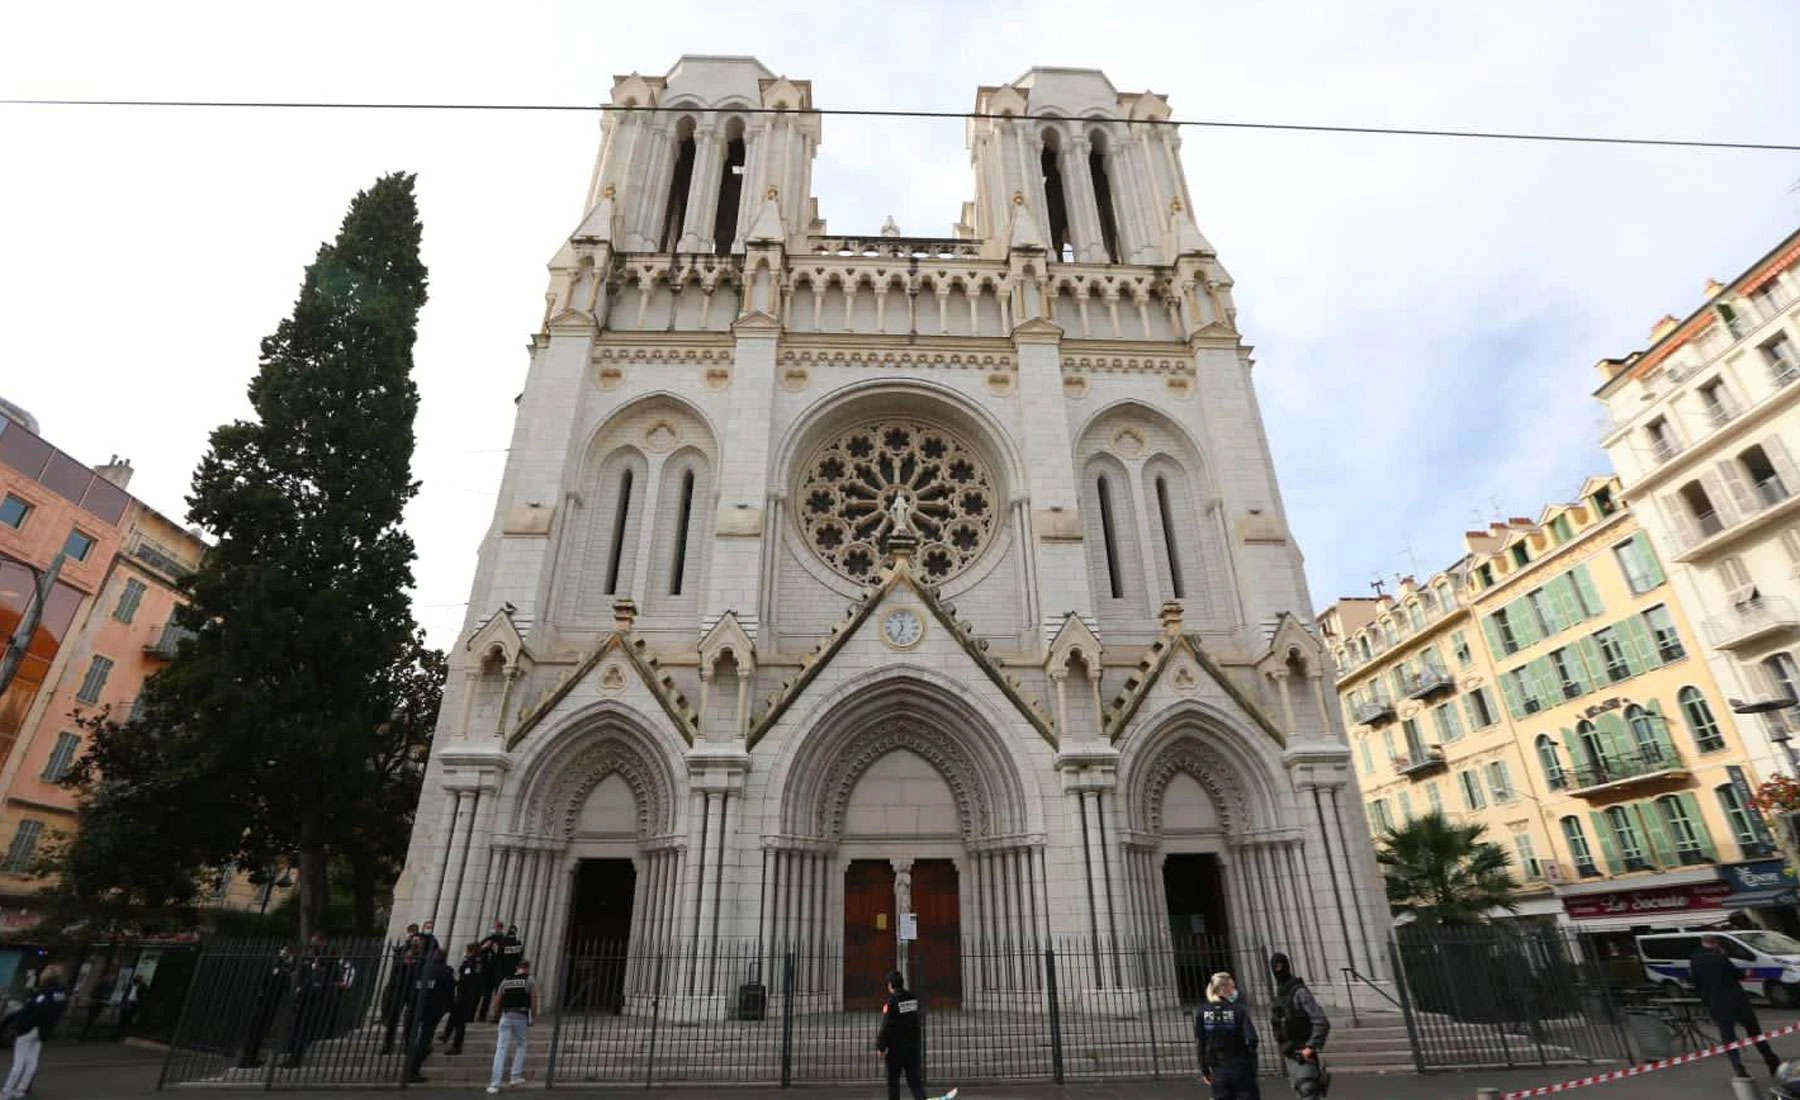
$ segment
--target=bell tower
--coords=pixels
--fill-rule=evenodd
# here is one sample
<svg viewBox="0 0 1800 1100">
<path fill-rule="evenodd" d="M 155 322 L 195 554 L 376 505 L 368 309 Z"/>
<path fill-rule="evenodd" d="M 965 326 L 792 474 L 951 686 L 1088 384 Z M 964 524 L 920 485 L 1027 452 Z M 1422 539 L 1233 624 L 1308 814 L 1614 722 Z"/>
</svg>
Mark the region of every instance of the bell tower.
<svg viewBox="0 0 1800 1100">
<path fill-rule="evenodd" d="M 812 163 L 820 138 L 819 116 L 812 112 L 811 82 L 777 77 L 752 57 L 684 55 L 663 78 L 632 74 L 617 78 L 602 123 L 603 138 L 587 201 L 590 213 L 607 197 L 614 203 L 612 238 L 624 252 L 739 255 L 765 201 L 773 194 L 783 231 L 797 247 L 815 221 L 816 203 L 809 197 Z"/>
<path fill-rule="evenodd" d="M 1212 252 L 1195 227 L 1175 127 L 1164 124 L 1171 114 L 1167 100 L 1155 93 L 1119 93 L 1099 70 L 1036 67 L 1009 84 L 978 89 L 975 111 L 1003 117 L 970 119 L 967 138 L 977 177 L 977 197 L 964 221 L 970 234 L 1004 251 L 1022 205 L 1029 212 L 1050 261 L 1102 264 L 1166 265 L 1190 250 Z"/>
</svg>

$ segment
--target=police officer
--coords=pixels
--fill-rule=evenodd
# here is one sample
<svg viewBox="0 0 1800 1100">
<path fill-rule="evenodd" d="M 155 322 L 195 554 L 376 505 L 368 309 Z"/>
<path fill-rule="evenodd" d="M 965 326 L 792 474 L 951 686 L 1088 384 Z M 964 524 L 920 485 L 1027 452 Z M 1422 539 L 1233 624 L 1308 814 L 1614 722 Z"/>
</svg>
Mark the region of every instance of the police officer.
<svg viewBox="0 0 1800 1100">
<path fill-rule="evenodd" d="M 261 1050 L 267 1034 L 291 985 L 294 963 L 292 951 L 284 945 L 276 955 L 261 971 L 250 1020 L 237 1063 L 240 1068 L 253 1068 L 262 1065 Z"/>
<path fill-rule="evenodd" d="M 465 955 L 459 967 L 456 982 L 455 1002 L 444 1035 L 445 1041 L 451 1044 L 448 1051 L 450 1055 L 460 1054 L 465 1040 L 467 1024 L 476 1017 L 487 991 L 487 965 L 479 944 L 469 943 L 465 950 Z"/>
<path fill-rule="evenodd" d="M 422 1064 L 432 1051 L 431 1041 L 437 1025 L 452 1005 L 455 993 L 456 973 L 449 967 L 443 950 L 438 950 L 419 967 L 413 1014 L 417 1026 L 409 1035 L 410 1054 L 407 1077 L 409 1082 L 420 1083 L 426 1081 L 421 1072 Z"/>
<path fill-rule="evenodd" d="M 1303 980 L 1293 973 L 1290 959 L 1281 952 L 1270 957 L 1270 969 L 1276 985 L 1273 1015 L 1274 1029 L 1283 1057 L 1296 1064 L 1291 1078 L 1296 1094 L 1308 1098 L 1324 1096 L 1330 1083 L 1319 1057 L 1330 1032 L 1330 1023 L 1323 1009 Z"/>
<path fill-rule="evenodd" d="M 491 1007 L 497 1019 L 498 1031 L 488 1094 L 499 1093 L 509 1049 L 512 1053 L 511 1078 L 506 1082 L 514 1087 L 524 1083 L 523 1071 L 527 1055 L 528 1030 L 538 1011 L 538 993 L 536 984 L 531 975 L 528 961 L 521 958 L 511 974 L 498 984 Z"/>
<path fill-rule="evenodd" d="M 1259 1039 L 1250 1014 L 1240 1002 L 1235 980 L 1229 973 L 1220 972 L 1213 975 L 1207 987 L 1207 1002 L 1196 1015 L 1195 1032 L 1202 1079 L 1211 1086 L 1214 1100 L 1261 1100 L 1256 1075 L 1256 1053 Z"/>
<path fill-rule="evenodd" d="M 1701 935 L 1699 950 L 1690 958 L 1690 977 L 1698 995 L 1719 1029 L 1722 1043 L 1734 1042 L 1737 1027 L 1743 1026 L 1747 1037 L 1760 1037 L 1763 1032 L 1749 997 L 1741 985 L 1742 974 L 1724 951 L 1722 941 L 1714 934 Z M 1773 1077 L 1781 1065 L 1781 1061 L 1766 1040 L 1759 1038 L 1755 1045 Z M 1748 1077 L 1739 1050 L 1735 1048 L 1727 1052 L 1737 1077 Z"/>
<path fill-rule="evenodd" d="M 301 1066 L 308 1044 L 329 1030 L 335 1021 L 338 995 L 344 987 L 343 962 L 329 950 L 323 933 L 314 933 L 310 942 L 308 955 L 300 966 L 296 1004 L 286 1064 L 289 1068 Z"/>
<path fill-rule="evenodd" d="M 892 971 L 887 978 L 888 995 L 882 1009 L 883 1019 L 875 1044 L 885 1061 L 888 1100 L 900 1100 L 899 1080 L 904 1075 L 913 1100 L 926 1100 L 921 1080 L 920 1053 L 920 1008 L 918 998 L 906 988 L 904 976 L 898 971 Z"/>
<path fill-rule="evenodd" d="M 490 933 L 481 940 L 479 945 L 484 965 L 484 979 L 485 983 L 478 1012 L 478 1019 L 484 1023 L 488 1019 L 489 1001 L 499 982 L 499 963 L 501 942 L 504 938 L 504 922 L 496 920 Z"/>
<path fill-rule="evenodd" d="M 392 963 L 383 1003 L 384 1040 L 380 1052 L 385 1055 L 392 1052 L 403 1013 L 406 1018 L 405 1034 L 410 1035 L 416 1017 L 414 1011 L 414 995 L 419 972 L 425 961 L 420 954 L 421 940 L 417 923 L 408 926 L 406 939 L 392 948 Z"/>
</svg>

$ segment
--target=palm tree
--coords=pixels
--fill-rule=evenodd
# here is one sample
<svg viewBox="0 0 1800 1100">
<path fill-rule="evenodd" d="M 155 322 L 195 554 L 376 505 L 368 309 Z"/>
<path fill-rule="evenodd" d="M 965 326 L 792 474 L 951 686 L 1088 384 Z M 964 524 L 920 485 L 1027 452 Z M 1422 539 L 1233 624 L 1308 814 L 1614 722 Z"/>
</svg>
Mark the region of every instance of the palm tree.
<svg viewBox="0 0 1800 1100">
<path fill-rule="evenodd" d="M 1481 824 L 1455 825 L 1438 812 L 1417 818 L 1379 838 L 1377 860 L 1384 872 L 1388 900 L 1396 913 L 1408 913 L 1420 925 L 1465 925 L 1482 923 L 1487 912 L 1495 907 L 1517 912 L 1513 894 L 1520 888 L 1509 872 L 1510 855 L 1499 845 L 1482 839 L 1485 829 Z"/>
</svg>

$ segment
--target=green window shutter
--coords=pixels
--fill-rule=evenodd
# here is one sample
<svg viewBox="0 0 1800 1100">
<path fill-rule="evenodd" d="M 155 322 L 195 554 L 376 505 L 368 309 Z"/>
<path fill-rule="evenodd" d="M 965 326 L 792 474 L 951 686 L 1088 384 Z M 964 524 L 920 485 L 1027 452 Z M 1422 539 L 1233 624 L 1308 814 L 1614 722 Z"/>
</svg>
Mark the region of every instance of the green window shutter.
<svg viewBox="0 0 1800 1100">
<path fill-rule="evenodd" d="M 1509 603 L 1506 608 L 1506 617 L 1521 648 L 1528 646 L 1539 640 L 1541 636 L 1529 603 L 1526 599 L 1520 598 Z"/>
<path fill-rule="evenodd" d="M 1661 660 L 1653 638 L 1641 616 L 1633 615 L 1620 622 L 1618 632 L 1626 646 L 1628 661 L 1633 662 L 1632 669 L 1634 674 L 1659 667 Z"/>
<path fill-rule="evenodd" d="M 1665 576 L 1647 533 L 1639 532 L 1633 539 L 1649 583 L 1653 587 L 1664 583 Z"/>
<path fill-rule="evenodd" d="M 1669 834 L 1661 809 L 1652 802 L 1640 802 L 1625 806 L 1626 810 L 1639 824 L 1640 833 L 1645 837 L 1647 851 L 1655 865 L 1665 868 L 1678 866 L 1680 862 Z"/>
<path fill-rule="evenodd" d="M 1565 753 L 1565 765 L 1571 773 L 1571 786 L 1580 786 L 1575 782 L 1574 771 L 1586 763 L 1586 755 L 1579 735 L 1575 729 L 1568 727 L 1562 727 L 1559 732 Z"/>
<path fill-rule="evenodd" d="M 1568 575 L 1572 579 L 1575 590 L 1579 595 L 1582 604 L 1587 609 L 1584 618 L 1598 615 L 1604 607 L 1588 572 L 1586 564 L 1575 566 Z"/>
<path fill-rule="evenodd" d="M 1526 717 L 1515 675 L 1504 673 L 1498 677 L 1509 714 L 1515 719 L 1521 719 Z"/>
<path fill-rule="evenodd" d="M 1653 725 L 1657 735 L 1657 739 L 1667 759 L 1677 761 L 1681 759 L 1671 736 L 1669 723 L 1661 711 L 1660 704 L 1655 700 L 1649 700 L 1643 704 L 1644 709 L 1655 717 Z"/>
<path fill-rule="evenodd" d="M 1601 812 L 1591 812 L 1589 817 L 1608 872 L 1617 876 L 1623 869 L 1610 824 Z"/>
<path fill-rule="evenodd" d="M 1549 709 L 1557 705 L 1562 700 L 1561 687 L 1561 679 L 1549 657 L 1543 656 L 1532 662 L 1535 674 L 1535 693 L 1540 702 L 1542 709 Z"/>
<path fill-rule="evenodd" d="M 1571 677 L 1578 686 L 1581 693 L 1585 694 L 1595 689 L 1600 682 L 1589 669 L 1577 645 L 1571 645 L 1564 650 L 1564 660 Z"/>
<path fill-rule="evenodd" d="M 1617 711 L 1596 716 L 1593 720 L 1599 743 L 1608 763 L 1615 765 L 1633 753 L 1635 743 L 1628 725 Z"/>
<path fill-rule="evenodd" d="M 1581 621 L 1584 617 L 1579 604 L 1576 602 L 1574 590 L 1568 579 L 1568 575 L 1564 574 L 1553 579 L 1545 588 L 1546 595 L 1557 616 L 1555 630 L 1560 631 Z"/>
<path fill-rule="evenodd" d="M 1579 656 L 1587 671 L 1587 682 L 1596 688 L 1608 682 L 1605 660 L 1597 641 L 1592 635 L 1581 639 L 1572 649 L 1579 652 Z"/>
<path fill-rule="evenodd" d="M 1504 642 L 1504 637 L 1495 616 L 1491 614 L 1483 617 L 1482 624 L 1490 646 L 1491 655 L 1497 659 L 1505 655 L 1507 651 Z"/>
<path fill-rule="evenodd" d="M 1702 854 L 1709 860 L 1717 860 L 1717 855 L 1704 816 L 1701 814 L 1697 800 L 1692 793 L 1683 792 L 1675 795 L 1682 806 L 1699 842 Z"/>
</svg>

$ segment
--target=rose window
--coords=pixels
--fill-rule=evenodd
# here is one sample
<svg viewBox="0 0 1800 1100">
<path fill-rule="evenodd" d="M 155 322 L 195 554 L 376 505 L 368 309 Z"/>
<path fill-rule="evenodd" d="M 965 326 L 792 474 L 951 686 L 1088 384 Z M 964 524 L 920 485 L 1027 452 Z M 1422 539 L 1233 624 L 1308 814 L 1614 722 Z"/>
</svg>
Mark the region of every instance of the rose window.
<svg viewBox="0 0 1800 1100">
<path fill-rule="evenodd" d="M 922 422 L 877 421 L 850 429 L 817 449 L 804 469 L 796 499 L 796 513 L 805 539 L 825 562 L 842 575 L 858 581 L 872 581 L 887 556 L 883 547 L 900 514 L 919 541 L 914 562 L 935 583 L 956 575 L 975 561 L 994 534 L 998 504 L 992 476 L 976 453 L 955 436 Z"/>
</svg>

